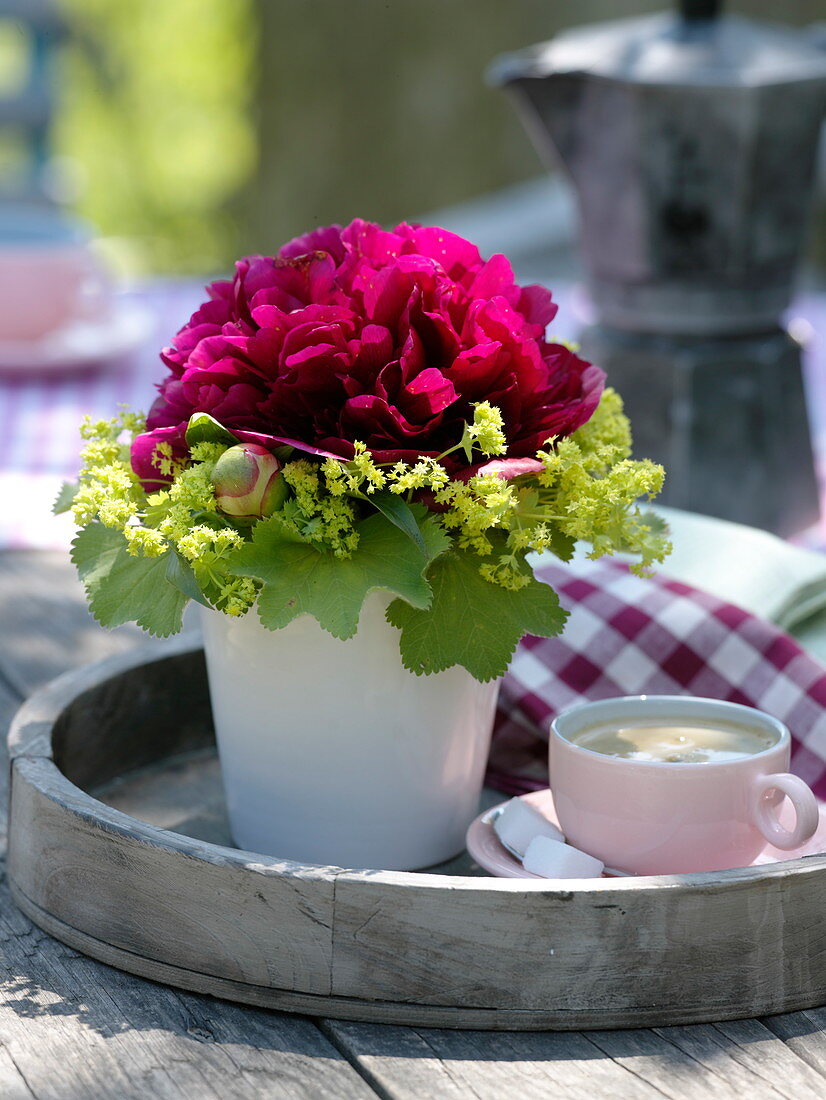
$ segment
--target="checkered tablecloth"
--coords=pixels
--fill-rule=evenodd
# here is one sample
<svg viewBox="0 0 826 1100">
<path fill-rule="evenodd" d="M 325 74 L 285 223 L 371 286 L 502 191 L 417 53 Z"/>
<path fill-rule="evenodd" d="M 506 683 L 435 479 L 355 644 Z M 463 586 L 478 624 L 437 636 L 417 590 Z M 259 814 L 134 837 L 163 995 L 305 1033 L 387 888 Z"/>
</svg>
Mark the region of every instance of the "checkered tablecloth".
<svg viewBox="0 0 826 1100">
<path fill-rule="evenodd" d="M 723 600 L 662 575 L 643 580 L 631 574 L 622 563 L 610 559 L 574 565 L 542 564 L 536 575 L 554 587 L 571 615 L 562 636 L 552 639 L 524 638 L 502 687 L 487 780 L 489 785 L 513 795 L 548 787 L 547 744 L 550 721 L 558 712 L 581 702 L 615 696 L 646 694 L 686 694 L 716 698 L 761 708 L 789 726 L 793 740 L 791 770 L 805 780 L 821 800 L 826 800 L 826 670 L 779 628 Z"/>
</svg>

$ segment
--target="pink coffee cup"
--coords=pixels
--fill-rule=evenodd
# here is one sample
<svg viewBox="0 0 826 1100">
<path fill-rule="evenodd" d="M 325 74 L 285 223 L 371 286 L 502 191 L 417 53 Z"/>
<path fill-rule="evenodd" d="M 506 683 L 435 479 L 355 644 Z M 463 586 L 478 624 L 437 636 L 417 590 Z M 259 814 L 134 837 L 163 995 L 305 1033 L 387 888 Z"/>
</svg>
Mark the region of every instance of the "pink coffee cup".
<svg viewBox="0 0 826 1100">
<path fill-rule="evenodd" d="M 603 861 L 608 868 L 644 875 L 712 871 L 750 865 L 768 844 L 784 850 L 796 849 L 813 835 L 819 824 L 818 804 L 811 790 L 801 779 L 788 773 L 790 758 L 790 732 L 781 722 L 762 711 L 732 703 L 686 696 L 641 696 L 614 698 L 577 706 L 558 716 L 551 726 L 549 761 L 552 794 L 559 821 L 569 843 Z M 607 755 L 573 743 L 574 738 L 593 727 L 616 722 L 617 728 L 638 725 L 732 725 L 768 734 L 772 741 L 767 749 L 733 760 L 694 763 L 631 759 Z M 784 796 L 792 802 L 796 817 L 794 828 L 785 829 L 777 815 Z"/>
<path fill-rule="evenodd" d="M 104 266 L 87 243 L 79 241 L 61 241 L 29 244 L 14 244 L 0 247 L 0 342 L 33 341 L 38 340 L 72 322 L 93 320 L 106 310 L 109 278 Z"/>
</svg>

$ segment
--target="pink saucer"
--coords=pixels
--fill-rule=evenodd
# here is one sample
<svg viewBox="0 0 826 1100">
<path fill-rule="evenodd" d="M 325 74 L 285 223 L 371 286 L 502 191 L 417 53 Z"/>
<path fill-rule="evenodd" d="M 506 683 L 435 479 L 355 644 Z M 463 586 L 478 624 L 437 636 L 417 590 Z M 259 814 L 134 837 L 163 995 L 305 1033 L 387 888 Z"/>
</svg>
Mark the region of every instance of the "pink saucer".
<svg viewBox="0 0 826 1100">
<path fill-rule="evenodd" d="M 466 834 L 466 845 L 468 852 L 477 864 L 492 875 L 498 877 L 537 879 L 541 877 L 525 870 L 517 858 L 504 848 L 493 829 L 493 822 L 507 800 L 484 812 L 471 823 Z M 752 866 L 771 864 L 800 858 L 809 855 L 826 854 L 826 804 L 822 804 L 819 809 L 820 823 L 814 836 L 798 848 L 787 852 L 769 845 L 754 861 Z M 521 796 L 521 800 L 527 803 L 558 827 L 551 791 L 546 789 Z M 781 823 L 788 827 L 793 825 L 793 811 L 787 799 L 779 815 Z M 628 876 L 627 872 L 608 870 L 603 877 Z"/>
</svg>

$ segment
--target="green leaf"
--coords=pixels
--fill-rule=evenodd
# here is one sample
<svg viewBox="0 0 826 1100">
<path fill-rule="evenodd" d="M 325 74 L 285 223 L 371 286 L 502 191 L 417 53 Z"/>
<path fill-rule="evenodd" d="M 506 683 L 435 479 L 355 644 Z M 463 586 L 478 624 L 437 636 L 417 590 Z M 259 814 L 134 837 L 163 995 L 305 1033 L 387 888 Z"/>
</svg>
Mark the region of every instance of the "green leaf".
<svg viewBox="0 0 826 1100">
<path fill-rule="evenodd" d="M 258 600 L 259 617 L 266 628 L 279 629 L 304 612 L 313 615 L 324 629 L 342 640 L 356 633 L 360 611 L 365 597 L 372 589 L 387 589 L 415 607 L 424 608 L 430 604 L 431 591 L 424 574 L 429 564 L 450 545 L 450 540 L 433 520 L 422 523 L 421 531 L 426 550 L 424 555 L 409 537 L 381 515 L 373 515 L 358 524 L 359 545 L 350 558 L 342 559 L 301 539 L 276 515 L 257 524 L 251 541 L 234 553 L 229 562 L 229 570 L 238 575 L 254 577 L 265 583 Z"/>
<path fill-rule="evenodd" d="M 573 557 L 576 546 L 576 540 L 562 531 L 554 524 L 549 524 L 550 544 L 549 548 L 552 553 L 561 560 L 568 563 Z"/>
<path fill-rule="evenodd" d="M 532 577 L 524 588 L 512 592 L 487 581 L 479 574 L 480 558 L 474 554 L 454 549 L 437 559 L 427 573 L 434 593 L 430 609 L 417 609 L 397 599 L 389 605 L 387 620 L 401 630 L 400 650 L 405 667 L 417 674 L 435 673 L 460 664 L 481 682 L 504 675 L 519 639 L 527 633 L 551 638 L 562 630 L 567 617 L 553 589 Z"/>
<path fill-rule="evenodd" d="M 79 484 L 70 482 L 64 482 L 61 487 L 52 508 L 53 514 L 58 515 L 69 511 L 70 510 L 80 488 Z"/>
<path fill-rule="evenodd" d="M 424 540 L 412 509 L 399 495 L 388 491 L 382 491 L 371 494 L 368 498 L 369 502 L 375 506 L 377 510 L 411 539 L 423 554 L 427 553 Z"/>
<path fill-rule="evenodd" d="M 651 510 L 639 511 L 636 517 L 637 522 L 649 528 L 651 534 L 657 536 L 669 537 L 671 532 L 667 520 L 659 514 Z"/>
<path fill-rule="evenodd" d="M 182 613 L 188 597 L 167 581 L 170 551 L 158 557 L 137 557 L 128 553 L 126 541 L 121 532 L 94 522 L 82 529 L 72 543 L 72 558 L 86 589 L 93 615 L 103 626 L 112 627 L 132 620 L 153 635 L 166 636 L 178 632 L 182 625 Z"/>
<path fill-rule="evenodd" d="M 210 415 L 202 412 L 197 412 L 190 417 L 185 436 L 187 444 L 190 448 L 196 444 L 204 442 L 226 444 L 230 446 L 237 444 L 239 439 Z"/>
<path fill-rule="evenodd" d="M 168 558 L 165 579 L 186 596 L 208 608 L 212 606 L 204 595 L 190 565 L 174 550 L 164 557 Z"/>
</svg>

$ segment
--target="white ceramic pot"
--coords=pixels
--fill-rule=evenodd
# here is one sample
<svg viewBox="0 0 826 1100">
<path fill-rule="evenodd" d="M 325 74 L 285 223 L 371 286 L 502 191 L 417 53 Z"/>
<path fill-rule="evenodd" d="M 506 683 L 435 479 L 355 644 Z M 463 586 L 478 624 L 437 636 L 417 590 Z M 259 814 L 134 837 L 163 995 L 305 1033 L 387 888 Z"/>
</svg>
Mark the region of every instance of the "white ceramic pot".
<svg viewBox="0 0 826 1100">
<path fill-rule="evenodd" d="M 346 642 L 336 639 L 305 614 L 277 632 L 263 629 L 254 612 L 238 620 L 210 610 L 203 613 L 204 638 L 214 719 L 232 835 L 239 848 L 299 861 L 350 867 L 405 870 L 425 867 L 450 858 L 463 849 L 465 830 L 478 811 L 499 683 L 482 684 L 458 666 L 433 676 L 415 676 L 401 666 L 397 631 L 384 620 L 388 594 L 374 591 L 365 601 L 357 634 Z"/>
</svg>

